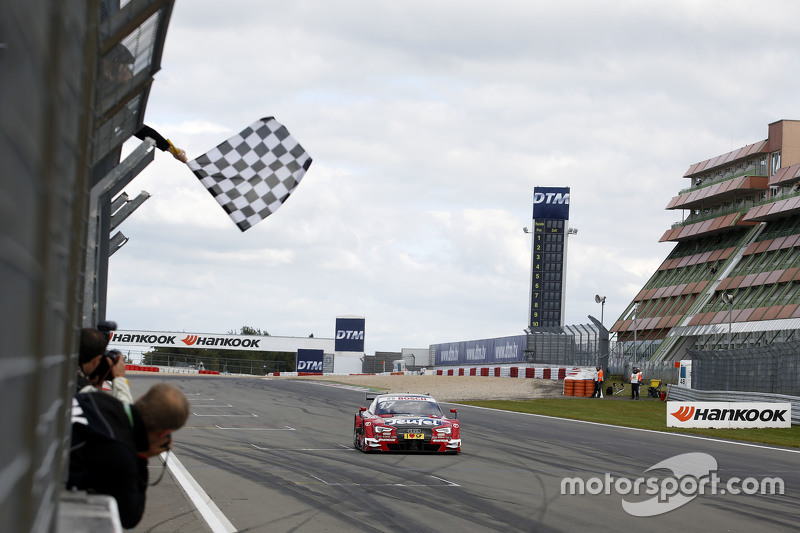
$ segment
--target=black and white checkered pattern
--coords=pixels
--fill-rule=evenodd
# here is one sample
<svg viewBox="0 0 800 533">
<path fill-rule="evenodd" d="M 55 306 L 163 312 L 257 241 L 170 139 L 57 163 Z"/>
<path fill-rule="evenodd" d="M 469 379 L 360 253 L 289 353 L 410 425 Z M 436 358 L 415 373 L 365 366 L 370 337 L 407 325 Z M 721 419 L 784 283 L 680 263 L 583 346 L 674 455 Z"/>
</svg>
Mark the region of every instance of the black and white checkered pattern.
<svg viewBox="0 0 800 533">
<path fill-rule="evenodd" d="M 278 209 L 294 190 L 310 166 L 312 159 L 302 147 L 290 134 L 286 128 L 271 116 L 259 120 L 212 150 L 188 163 L 189 167 L 243 232 Z"/>
</svg>

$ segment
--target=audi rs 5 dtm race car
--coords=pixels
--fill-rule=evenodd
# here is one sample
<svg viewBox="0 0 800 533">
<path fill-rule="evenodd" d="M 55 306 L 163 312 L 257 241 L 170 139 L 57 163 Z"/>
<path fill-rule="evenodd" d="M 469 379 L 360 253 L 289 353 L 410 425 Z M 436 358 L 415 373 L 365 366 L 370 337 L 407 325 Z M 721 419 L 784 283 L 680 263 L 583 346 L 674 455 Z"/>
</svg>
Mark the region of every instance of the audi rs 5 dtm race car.
<svg viewBox="0 0 800 533">
<path fill-rule="evenodd" d="M 436 399 L 427 395 L 411 394 L 377 394 L 367 393 L 366 399 L 372 401 L 369 407 L 361 407 L 354 420 L 354 447 L 364 452 L 379 451 L 421 451 L 459 453 L 461 450 L 460 425 L 457 419 L 457 409 L 451 409 L 452 419 L 445 417 Z"/>
</svg>

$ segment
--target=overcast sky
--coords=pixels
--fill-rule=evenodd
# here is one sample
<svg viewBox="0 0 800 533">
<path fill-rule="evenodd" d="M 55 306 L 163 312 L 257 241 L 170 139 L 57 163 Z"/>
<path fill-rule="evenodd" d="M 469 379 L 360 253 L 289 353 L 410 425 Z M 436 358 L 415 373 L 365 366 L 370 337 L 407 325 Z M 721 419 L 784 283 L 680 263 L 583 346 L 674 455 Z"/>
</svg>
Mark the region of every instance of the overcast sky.
<svg viewBox="0 0 800 533">
<path fill-rule="evenodd" d="M 176 0 L 161 66 L 151 90 L 145 121 L 195 158 L 260 117 L 275 116 L 312 155 L 314 162 L 293 195 L 275 214 L 242 233 L 186 166 L 163 153 L 125 189 L 131 198 L 144 189 L 153 196 L 118 228 L 131 240 L 110 259 L 107 317 L 126 329 L 227 333 L 248 325 L 279 336 L 333 337 L 337 315 L 366 316 L 366 353 L 425 347 L 437 343 L 521 334 L 527 323 L 531 241 L 521 228 L 531 225 L 533 187 L 571 187 L 570 226 L 579 230 L 569 241 L 565 323 L 584 324 L 601 313 L 594 294 L 608 296 L 603 321 L 610 327 L 673 247 L 657 240 L 682 215 L 663 208 L 689 182 L 682 177 L 691 164 L 766 138 L 769 122 L 800 118 L 800 41 L 797 37 L 800 3 L 790 0 L 759 3 L 733 0 L 614 1 L 596 0 L 551 2 L 446 0 L 356 1 Z"/>
</svg>

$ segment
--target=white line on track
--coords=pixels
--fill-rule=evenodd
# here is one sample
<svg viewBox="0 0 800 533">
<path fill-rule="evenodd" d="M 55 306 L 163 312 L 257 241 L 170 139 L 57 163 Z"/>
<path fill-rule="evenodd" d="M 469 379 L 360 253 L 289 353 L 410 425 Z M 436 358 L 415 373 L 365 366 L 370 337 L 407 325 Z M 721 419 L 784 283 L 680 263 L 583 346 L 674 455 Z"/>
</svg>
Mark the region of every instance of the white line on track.
<svg viewBox="0 0 800 533">
<path fill-rule="evenodd" d="M 317 476 L 312 474 L 310 477 L 314 478 L 320 483 L 327 486 L 344 486 L 375 487 L 405 487 L 409 488 L 424 487 L 440 487 L 443 485 L 437 484 L 415 483 L 357 483 L 353 482 L 337 483 L 328 482 Z M 445 486 L 452 487 L 461 487 L 457 484 L 436 476 L 430 475 L 428 476 L 445 484 Z M 308 483 L 297 482 L 296 484 L 303 485 Z"/>
<path fill-rule="evenodd" d="M 317 451 L 342 451 L 352 449 L 348 447 L 332 448 L 269 448 L 261 447 L 255 444 L 251 444 L 251 446 L 258 450 L 265 451 L 275 452 L 279 451 L 284 452 L 294 452 Z"/>
<path fill-rule="evenodd" d="M 213 533 L 235 533 L 237 530 L 185 468 L 173 452 L 171 460 L 167 461 L 167 464 L 171 473 L 182 487 L 199 512 L 211 529 Z M 163 452 L 160 456 L 162 462 L 166 460 L 165 454 L 168 452 Z"/>
<path fill-rule="evenodd" d="M 255 431 L 295 431 L 295 428 L 290 427 L 285 425 L 283 428 L 257 428 L 235 427 L 223 427 L 215 424 L 214 426 L 218 429 L 223 430 L 232 430 Z"/>
<path fill-rule="evenodd" d="M 625 430 L 645 432 L 663 435 L 710 441 L 727 444 L 765 449 L 790 453 L 800 454 L 800 450 L 769 446 L 731 440 L 726 440 L 710 437 L 669 432 L 622 426 L 597 422 L 578 420 L 531 413 L 524 413 L 471 405 L 454 403 L 454 404 L 466 408 L 470 408 L 499 411 L 521 415 L 544 418 L 561 421 L 611 427 Z M 454 402 L 442 402 L 445 403 L 452 403 Z"/>
<path fill-rule="evenodd" d="M 192 416 L 201 417 L 258 417 L 258 415 L 251 413 L 247 415 L 232 415 L 210 414 L 202 414 L 194 413 L 193 411 Z"/>
</svg>

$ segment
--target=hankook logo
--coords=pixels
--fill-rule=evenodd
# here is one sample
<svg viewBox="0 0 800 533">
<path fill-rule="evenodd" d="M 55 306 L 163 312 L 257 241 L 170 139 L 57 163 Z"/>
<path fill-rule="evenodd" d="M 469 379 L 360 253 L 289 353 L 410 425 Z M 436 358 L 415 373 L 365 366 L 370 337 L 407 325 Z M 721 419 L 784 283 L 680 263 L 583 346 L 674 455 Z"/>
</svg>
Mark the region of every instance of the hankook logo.
<svg viewBox="0 0 800 533">
<path fill-rule="evenodd" d="M 694 415 L 695 409 L 693 406 L 681 406 L 677 411 L 670 414 L 682 422 L 685 422 L 690 419 Z"/>
<path fill-rule="evenodd" d="M 203 337 L 195 335 L 188 335 L 180 341 L 189 346 L 210 346 L 233 347 L 259 347 L 260 339 L 245 339 L 235 338 L 213 337 Z"/>
<path fill-rule="evenodd" d="M 791 403 L 785 402 L 734 402 L 712 401 L 686 402 L 671 401 L 667 403 L 666 415 L 668 427 L 743 428 L 772 427 L 791 427 Z"/>
</svg>

